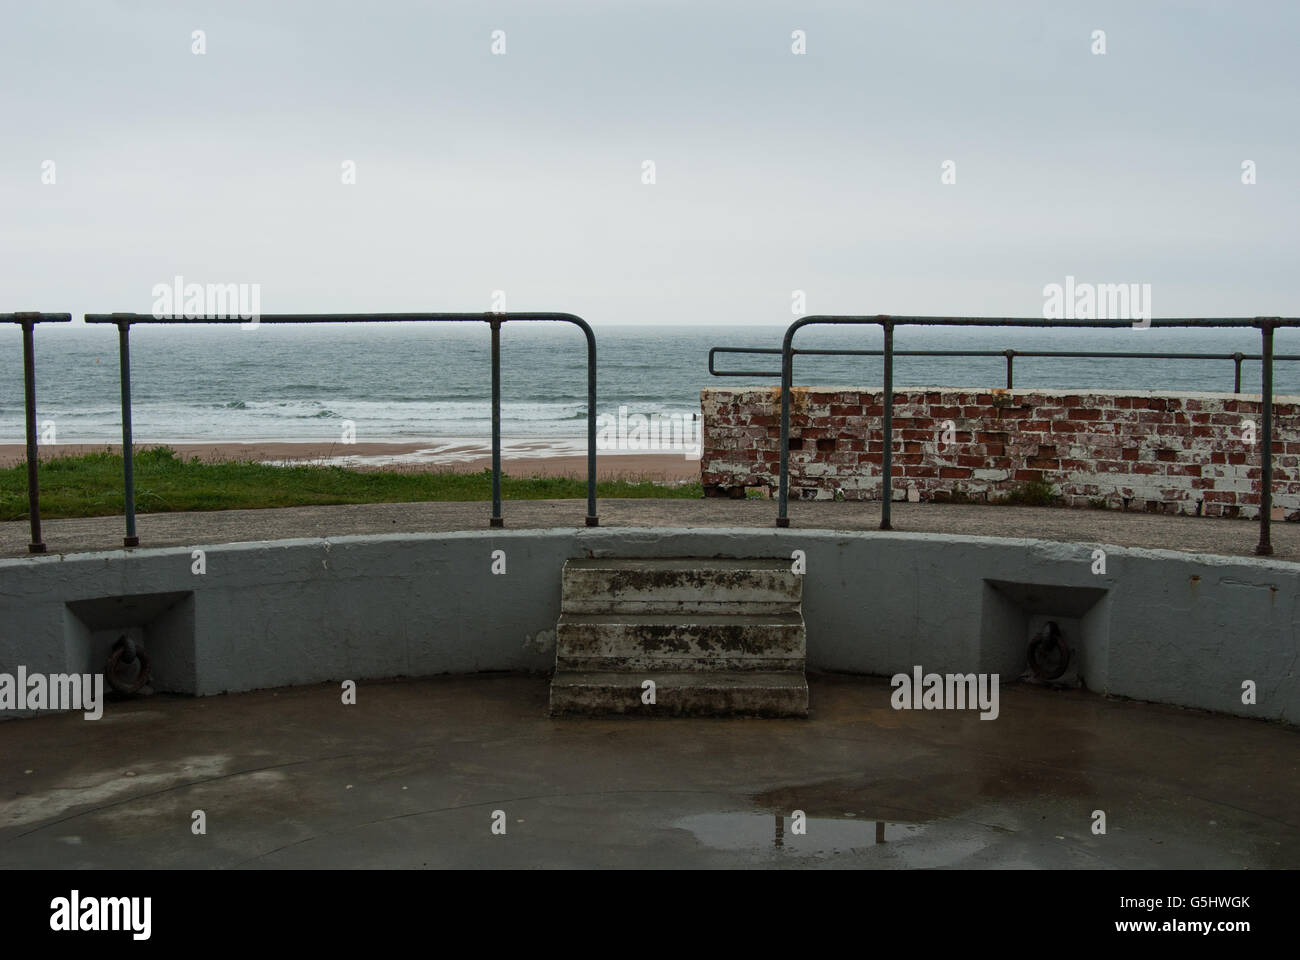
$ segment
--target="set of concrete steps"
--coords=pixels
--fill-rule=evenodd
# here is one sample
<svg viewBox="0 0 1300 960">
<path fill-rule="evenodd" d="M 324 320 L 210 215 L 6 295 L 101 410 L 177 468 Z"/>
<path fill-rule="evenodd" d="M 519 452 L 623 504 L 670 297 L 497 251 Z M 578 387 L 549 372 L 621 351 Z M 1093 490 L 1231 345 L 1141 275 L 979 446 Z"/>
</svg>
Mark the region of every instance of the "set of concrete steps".
<svg viewBox="0 0 1300 960">
<path fill-rule="evenodd" d="M 563 572 L 562 611 L 557 630 L 556 670 L 550 690 L 551 716 L 619 714 L 807 716 L 808 690 L 805 674 L 806 643 L 801 601 L 802 576 L 792 573 L 790 560 L 596 559 L 567 561 Z M 648 703 L 650 689 L 645 681 L 653 681 L 654 703 Z"/>
</svg>

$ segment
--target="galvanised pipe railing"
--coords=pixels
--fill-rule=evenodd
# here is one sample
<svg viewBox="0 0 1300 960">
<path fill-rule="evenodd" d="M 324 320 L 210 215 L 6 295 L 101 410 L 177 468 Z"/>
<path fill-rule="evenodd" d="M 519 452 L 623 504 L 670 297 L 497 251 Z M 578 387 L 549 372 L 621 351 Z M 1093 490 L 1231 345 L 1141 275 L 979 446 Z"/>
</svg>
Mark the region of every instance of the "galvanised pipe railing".
<svg viewBox="0 0 1300 960">
<path fill-rule="evenodd" d="M 1087 329 L 1096 328 L 1131 328 L 1134 322 L 1126 320 L 1081 320 L 1065 321 L 1033 318 L 938 317 L 881 315 L 871 316 L 829 316 L 815 315 L 795 320 L 786 330 L 781 351 L 782 356 L 781 415 L 778 512 L 777 527 L 788 527 L 789 410 L 794 350 L 792 345 L 794 334 L 803 327 L 814 325 L 878 325 L 883 331 L 883 394 L 882 507 L 881 530 L 891 530 L 892 479 L 893 333 L 897 326 L 936 326 Z M 1273 344 L 1276 327 L 1300 327 L 1300 318 L 1257 317 L 1253 318 L 1174 318 L 1152 319 L 1144 326 L 1170 328 L 1229 328 L 1252 327 L 1260 329 L 1262 338 L 1262 389 L 1261 393 L 1263 446 L 1261 480 L 1260 537 L 1254 553 L 1271 556 L 1272 457 Z"/>
<path fill-rule="evenodd" d="M 584 333 L 587 343 L 588 388 L 587 393 L 588 418 L 587 527 L 598 526 L 596 499 L 596 344 L 594 334 L 588 323 L 576 315 L 565 313 L 502 313 L 261 314 L 256 318 L 259 324 L 374 323 L 399 322 L 487 322 L 491 329 L 492 397 L 492 512 L 489 527 L 500 528 L 505 525 L 501 514 L 500 381 L 500 326 L 506 322 L 527 321 L 567 322 L 578 326 Z M 129 548 L 140 545 L 136 529 L 129 356 L 129 333 L 131 325 L 180 324 L 247 324 L 251 318 L 225 315 L 190 318 L 129 313 L 85 314 L 87 324 L 112 324 L 118 327 L 122 407 L 125 511 L 126 533 L 123 544 Z"/>
<path fill-rule="evenodd" d="M 1241 393 L 1242 362 L 1262 360 L 1262 354 L 1235 353 L 1185 353 L 1109 351 L 1026 351 L 1007 348 L 1003 350 L 895 350 L 893 356 L 958 357 L 1004 357 L 1006 361 L 1005 388 L 1012 389 L 1014 385 L 1013 363 L 1016 357 L 1046 358 L 1230 360 L 1234 361 L 1234 393 Z M 712 347 L 708 355 L 708 368 L 711 375 L 721 377 L 781 377 L 781 371 L 715 370 L 715 354 L 758 354 L 781 355 L 781 348 L 746 348 Z M 805 356 L 883 356 L 883 350 L 829 350 L 794 350 L 795 354 Z M 1274 355 L 1273 361 L 1300 361 L 1300 355 Z"/>
<path fill-rule="evenodd" d="M 42 537 L 39 504 L 39 471 L 34 363 L 34 328 L 39 323 L 64 323 L 72 321 L 70 313 L 17 312 L 13 313 L 0 313 L 0 322 L 20 324 L 23 331 L 24 395 L 26 438 L 27 482 L 29 506 L 30 541 L 28 548 L 30 553 L 42 553 L 47 550 Z"/>
</svg>

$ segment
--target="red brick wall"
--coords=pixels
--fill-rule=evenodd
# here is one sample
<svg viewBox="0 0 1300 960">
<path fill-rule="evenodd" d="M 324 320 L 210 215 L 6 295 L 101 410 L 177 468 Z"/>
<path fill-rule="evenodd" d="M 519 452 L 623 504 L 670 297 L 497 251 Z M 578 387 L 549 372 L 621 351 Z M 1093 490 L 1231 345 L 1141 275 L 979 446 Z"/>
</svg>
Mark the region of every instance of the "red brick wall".
<svg viewBox="0 0 1300 960">
<path fill-rule="evenodd" d="M 1083 506 L 1103 498 L 1109 507 L 1210 516 L 1258 517 L 1262 423 L 1257 395 L 1093 391 L 1085 393 L 1036 390 L 902 389 L 894 394 L 893 497 L 903 499 L 913 487 L 921 500 L 998 500 L 1030 480 L 1051 483 L 1069 506 Z M 882 395 L 878 389 L 794 387 L 791 399 L 790 499 L 831 499 L 839 488 L 846 499 L 878 499 L 881 493 Z M 779 466 L 780 390 L 775 388 L 703 390 L 702 481 L 711 496 L 748 486 L 776 486 Z M 1300 510 L 1300 397 L 1278 397 L 1274 409 L 1274 508 L 1286 517 Z M 1253 420 L 1259 439 L 1252 445 L 1244 441 L 1244 422 Z M 957 441 L 948 447 L 941 442 L 945 423 L 951 419 Z"/>
</svg>

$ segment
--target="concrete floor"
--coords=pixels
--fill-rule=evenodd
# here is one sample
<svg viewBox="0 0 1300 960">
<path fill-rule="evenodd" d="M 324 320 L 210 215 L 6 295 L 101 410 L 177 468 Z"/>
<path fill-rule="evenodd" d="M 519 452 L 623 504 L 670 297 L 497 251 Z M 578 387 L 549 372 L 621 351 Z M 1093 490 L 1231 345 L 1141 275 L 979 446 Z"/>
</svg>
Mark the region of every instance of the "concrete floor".
<svg viewBox="0 0 1300 960">
<path fill-rule="evenodd" d="M 1300 742 L 1296 728 L 1016 684 L 1002 689 L 1000 718 L 981 722 L 973 712 L 893 711 L 885 679 L 813 676 L 811 720 L 551 720 L 546 717 L 547 677 L 479 675 L 360 684 L 356 706 L 343 706 L 335 684 L 196 699 L 160 696 L 110 705 L 99 722 L 67 714 L 0 723 L 0 868 L 243 867 L 845 867 L 1300 868 Z M 791 813 L 800 808 L 807 816 L 807 835 L 792 833 Z M 207 835 L 192 833 L 192 813 L 206 812 Z M 1092 834 L 1094 810 L 1106 812 L 1106 835 Z M 505 836 L 490 832 L 496 810 L 504 811 Z"/>
<path fill-rule="evenodd" d="M 898 532 L 924 532 L 971 536 L 1020 537 L 1251 557 L 1259 536 L 1259 522 L 1084 509 L 895 503 L 892 522 Z M 432 502 L 426 503 L 347 505 L 140 515 L 137 529 L 143 547 L 184 546 L 261 540 L 405 532 L 487 529 L 491 504 L 484 502 Z M 608 499 L 597 503 L 603 527 L 774 527 L 775 501 L 711 499 L 687 500 Z M 121 549 L 124 529 L 122 517 L 46 520 L 42 531 L 50 553 Z M 876 530 L 880 519 L 880 502 L 791 502 L 791 526 L 805 529 Z M 583 527 L 587 504 L 581 500 L 506 502 L 502 511 L 508 529 Z M 1300 523 L 1275 522 L 1270 525 L 1276 560 L 1300 561 Z M 26 521 L 0 522 L 0 557 L 26 557 L 29 532 Z"/>
</svg>

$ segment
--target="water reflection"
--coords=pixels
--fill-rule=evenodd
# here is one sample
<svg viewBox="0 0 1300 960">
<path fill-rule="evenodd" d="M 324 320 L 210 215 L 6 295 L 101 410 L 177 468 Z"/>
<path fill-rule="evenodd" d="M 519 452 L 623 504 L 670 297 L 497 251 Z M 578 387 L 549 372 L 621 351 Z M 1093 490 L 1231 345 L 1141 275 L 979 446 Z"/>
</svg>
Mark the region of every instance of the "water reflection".
<svg viewBox="0 0 1300 960">
<path fill-rule="evenodd" d="M 773 848 L 808 853 L 831 853 L 863 848 L 901 839 L 905 832 L 917 829 L 915 825 L 892 822 L 805 816 L 797 824 L 794 817 L 778 813 L 768 814 L 760 813 L 735 812 L 698 814 L 684 818 L 675 824 L 693 833 L 700 842 L 714 849 L 727 850 L 760 849 L 769 845 Z"/>
</svg>

